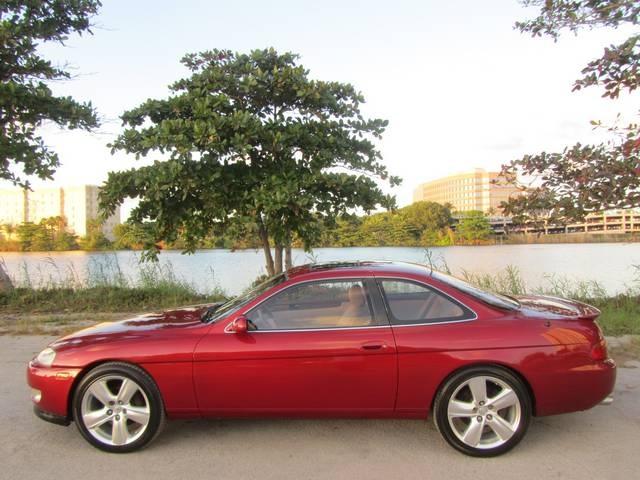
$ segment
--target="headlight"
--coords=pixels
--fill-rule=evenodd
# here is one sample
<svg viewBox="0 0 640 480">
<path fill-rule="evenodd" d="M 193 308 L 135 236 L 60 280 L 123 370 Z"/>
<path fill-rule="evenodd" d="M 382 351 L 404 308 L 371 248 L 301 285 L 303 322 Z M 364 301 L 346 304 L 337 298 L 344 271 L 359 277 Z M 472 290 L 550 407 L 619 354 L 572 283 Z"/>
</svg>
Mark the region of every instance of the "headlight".
<svg viewBox="0 0 640 480">
<path fill-rule="evenodd" d="M 52 348 L 46 348 L 37 355 L 36 359 L 37 363 L 45 367 L 50 367 L 53 363 L 56 353 Z"/>
</svg>

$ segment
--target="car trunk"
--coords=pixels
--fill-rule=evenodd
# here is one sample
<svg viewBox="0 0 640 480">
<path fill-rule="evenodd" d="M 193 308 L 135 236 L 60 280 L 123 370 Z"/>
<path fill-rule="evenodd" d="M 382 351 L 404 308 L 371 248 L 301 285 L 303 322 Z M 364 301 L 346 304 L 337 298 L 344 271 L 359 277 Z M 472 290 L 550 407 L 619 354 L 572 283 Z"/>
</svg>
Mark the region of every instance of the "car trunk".
<svg viewBox="0 0 640 480">
<path fill-rule="evenodd" d="M 517 296 L 516 298 L 522 308 L 532 311 L 547 314 L 556 315 L 565 318 L 572 318 L 586 320 L 594 320 L 602 313 L 597 308 L 582 302 L 550 296 L 535 295 Z"/>
</svg>

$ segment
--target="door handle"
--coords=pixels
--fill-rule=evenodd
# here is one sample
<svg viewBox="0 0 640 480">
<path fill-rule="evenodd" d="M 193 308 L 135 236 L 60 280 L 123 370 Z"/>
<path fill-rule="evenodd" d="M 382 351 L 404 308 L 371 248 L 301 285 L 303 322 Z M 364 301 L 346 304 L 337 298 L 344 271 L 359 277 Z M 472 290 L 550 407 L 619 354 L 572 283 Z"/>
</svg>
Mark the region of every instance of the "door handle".
<svg viewBox="0 0 640 480">
<path fill-rule="evenodd" d="M 378 350 L 386 348 L 387 346 L 385 342 L 369 342 L 362 345 L 360 347 L 364 350 Z"/>
</svg>

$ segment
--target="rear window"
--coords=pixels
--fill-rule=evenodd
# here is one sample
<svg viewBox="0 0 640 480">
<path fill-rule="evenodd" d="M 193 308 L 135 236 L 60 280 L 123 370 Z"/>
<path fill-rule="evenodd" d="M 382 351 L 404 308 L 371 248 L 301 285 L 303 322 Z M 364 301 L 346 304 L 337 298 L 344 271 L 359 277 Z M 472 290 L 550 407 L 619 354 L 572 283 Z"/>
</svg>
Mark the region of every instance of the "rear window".
<svg viewBox="0 0 640 480">
<path fill-rule="evenodd" d="M 431 275 L 433 278 L 461 291 L 487 304 L 503 309 L 514 310 L 519 308 L 519 304 L 516 300 L 506 296 L 486 291 L 479 288 L 465 281 L 438 271 L 432 270 Z"/>
<path fill-rule="evenodd" d="M 382 288 L 390 313 L 392 323 L 396 325 L 406 325 L 445 322 L 467 320 L 475 318 L 475 314 L 467 308 L 453 299 L 424 285 L 405 280 L 391 279 L 383 279 L 378 282 Z"/>
</svg>

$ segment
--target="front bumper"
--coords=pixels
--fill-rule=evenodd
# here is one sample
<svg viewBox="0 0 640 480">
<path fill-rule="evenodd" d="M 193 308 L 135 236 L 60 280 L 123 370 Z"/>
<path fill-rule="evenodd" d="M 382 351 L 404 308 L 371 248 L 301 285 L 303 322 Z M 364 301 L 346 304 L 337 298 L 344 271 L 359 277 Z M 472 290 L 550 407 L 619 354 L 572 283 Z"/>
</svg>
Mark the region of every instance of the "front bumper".
<svg viewBox="0 0 640 480">
<path fill-rule="evenodd" d="M 35 415 L 41 419 L 51 423 L 64 426 L 68 426 L 71 422 L 67 415 L 62 416 L 47 412 L 41 409 L 36 405 L 34 405 L 33 408 Z"/>
<path fill-rule="evenodd" d="M 38 391 L 39 395 L 32 395 L 32 400 L 34 404 L 34 411 L 38 417 L 51 422 L 64 425 L 70 424 L 70 398 L 75 380 L 81 370 L 77 368 L 53 367 L 42 367 L 33 361 L 29 363 L 27 371 L 27 381 L 29 385 L 33 390 Z"/>
</svg>

